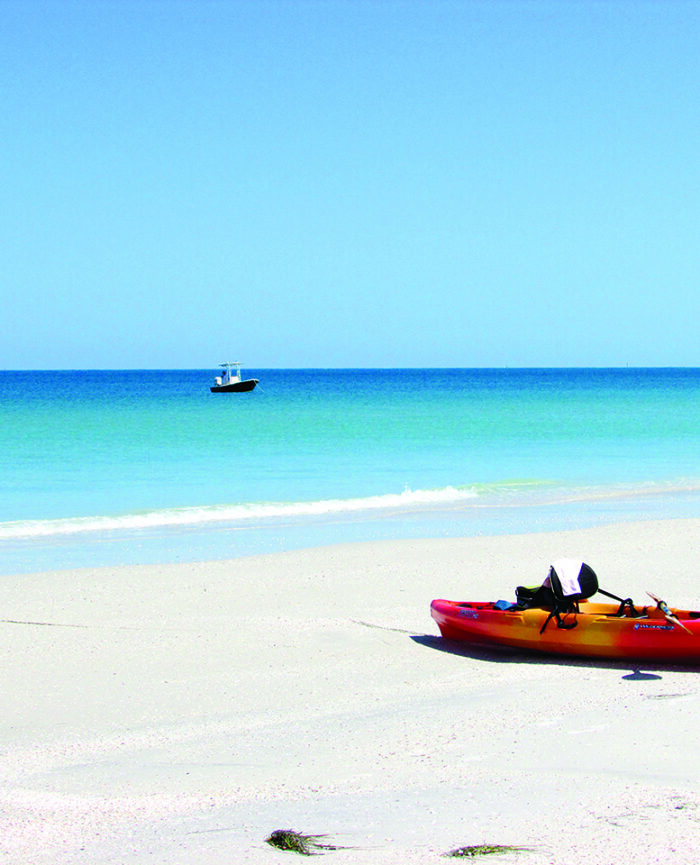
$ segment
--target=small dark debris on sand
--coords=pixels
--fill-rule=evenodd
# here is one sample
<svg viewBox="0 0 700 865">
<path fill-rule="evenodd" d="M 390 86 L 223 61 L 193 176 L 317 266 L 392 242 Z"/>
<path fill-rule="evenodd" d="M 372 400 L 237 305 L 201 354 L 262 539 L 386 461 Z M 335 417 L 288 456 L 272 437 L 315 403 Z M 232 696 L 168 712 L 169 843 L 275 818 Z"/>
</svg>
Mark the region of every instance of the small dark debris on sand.
<svg viewBox="0 0 700 865">
<path fill-rule="evenodd" d="M 482 845 L 465 846 L 458 848 L 443 854 L 444 857 L 461 858 L 474 858 L 485 855 L 494 854 L 503 854 L 513 852 L 525 852 L 531 849 L 526 847 L 505 845 L 497 845 L 486 844 Z"/>
<path fill-rule="evenodd" d="M 306 856 L 319 855 L 326 851 L 342 849 L 334 845 L 320 842 L 326 835 L 305 835 L 291 829 L 280 829 L 273 831 L 265 842 L 281 850 L 292 851 Z"/>
</svg>

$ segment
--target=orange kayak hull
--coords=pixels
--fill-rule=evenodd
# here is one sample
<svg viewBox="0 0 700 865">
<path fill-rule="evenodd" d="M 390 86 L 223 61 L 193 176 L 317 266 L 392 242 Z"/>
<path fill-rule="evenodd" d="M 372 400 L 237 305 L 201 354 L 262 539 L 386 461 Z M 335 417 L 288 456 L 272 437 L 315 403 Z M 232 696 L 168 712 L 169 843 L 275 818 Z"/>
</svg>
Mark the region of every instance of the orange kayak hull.
<svg viewBox="0 0 700 865">
<path fill-rule="evenodd" d="M 643 609 L 643 618 L 617 617 L 618 604 L 580 603 L 580 612 L 566 616 L 566 624 L 577 623 L 572 629 L 559 628 L 555 619 L 550 620 L 543 633 L 539 633 L 549 614 L 547 609 L 500 610 L 491 602 L 460 602 L 438 599 L 431 602 L 431 614 L 444 638 L 481 646 L 500 645 L 522 650 L 597 658 L 656 660 L 700 663 L 700 611 L 671 609 L 685 628 L 669 622 L 655 606 Z"/>
</svg>

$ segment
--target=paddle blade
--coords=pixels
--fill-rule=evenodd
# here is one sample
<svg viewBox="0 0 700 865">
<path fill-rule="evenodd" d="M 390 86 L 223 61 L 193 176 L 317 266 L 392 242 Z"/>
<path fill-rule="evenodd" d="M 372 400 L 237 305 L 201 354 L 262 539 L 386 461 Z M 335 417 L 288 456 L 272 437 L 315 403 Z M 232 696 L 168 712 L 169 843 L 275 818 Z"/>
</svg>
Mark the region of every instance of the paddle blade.
<svg viewBox="0 0 700 865">
<path fill-rule="evenodd" d="M 681 628 L 691 635 L 693 632 L 688 629 L 677 617 L 668 606 L 666 602 L 647 590 L 647 594 L 656 602 L 658 608 L 669 622 Z"/>
</svg>

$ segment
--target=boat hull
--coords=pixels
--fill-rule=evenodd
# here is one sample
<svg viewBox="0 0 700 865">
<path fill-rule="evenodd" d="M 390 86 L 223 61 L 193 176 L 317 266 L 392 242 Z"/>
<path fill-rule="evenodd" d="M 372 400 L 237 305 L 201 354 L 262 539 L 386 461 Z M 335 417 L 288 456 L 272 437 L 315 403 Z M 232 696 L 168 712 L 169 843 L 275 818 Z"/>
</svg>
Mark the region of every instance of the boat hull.
<svg viewBox="0 0 700 865">
<path fill-rule="evenodd" d="M 220 385 L 214 385 L 209 388 L 212 393 L 227 392 L 245 392 L 253 390 L 260 380 L 255 379 L 247 379 L 249 380 L 238 381 Z"/>
<path fill-rule="evenodd" d="M 558 628 L 555 619 L 550 620 L 543 633 L 539 632 L 550 614 L 547 609 L 498 610 L 492 602 L 460 602 L 438 599 L 431 602 L 431 613 L 444 638 L 481 646 L 497 645 L 530 651 L 599 658 L 700 662 L 700 612 L 672 609 L 686 630 L 669 622 L 656 607 L 644 608 L 643 618 L 617 617 L 618 604 L 581 603 L 579 613 L 568 615 L 567 625 L 576 620 L 576 627 L 569 629 Z"/>
</svg>

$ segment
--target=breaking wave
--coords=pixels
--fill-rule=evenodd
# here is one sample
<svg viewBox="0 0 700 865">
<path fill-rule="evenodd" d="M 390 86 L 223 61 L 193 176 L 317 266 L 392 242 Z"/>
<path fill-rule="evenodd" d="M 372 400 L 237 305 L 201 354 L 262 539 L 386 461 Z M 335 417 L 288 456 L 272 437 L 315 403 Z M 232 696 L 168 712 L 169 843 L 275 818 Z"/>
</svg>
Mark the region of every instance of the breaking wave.
<svg viewBox="0 0 700 865">
<path fill-rule="evenodd" d="M 0 523 L 0 539 L 37 538 L 81 533 L 196 526 L 219 523 L 332 515 L 365 511 L 375 511 L 455 504 L 479 496 L 475 488 L 465 489 L 450 486 L 433 490 L 405 490 L 400 493 L 345 499 L 332 499 L 303 502 L 274 502 L 175 508 L 120 515 L 93 516 L 38 520 L 25 520 Z"/>
</svg>

